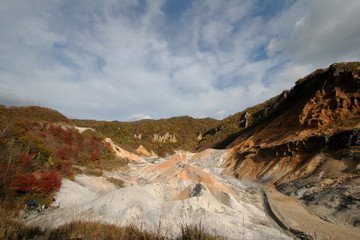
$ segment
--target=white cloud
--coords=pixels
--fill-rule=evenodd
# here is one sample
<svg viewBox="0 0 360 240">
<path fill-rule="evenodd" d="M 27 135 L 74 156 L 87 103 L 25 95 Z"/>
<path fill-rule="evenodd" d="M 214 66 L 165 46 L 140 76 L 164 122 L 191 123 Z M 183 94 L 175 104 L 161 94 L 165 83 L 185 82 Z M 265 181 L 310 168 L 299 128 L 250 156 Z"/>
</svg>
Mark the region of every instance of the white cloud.
<svg viewBox="0 0 360 240">
<path fill-rule="evenodd" d="M 192 8 L 185 10 L 179 22 L 165 23 L 167 13 L 163 12 L 162 5 L 165 1 L 146 1 L 142 7 L 140 1 L 90 1 L 86 3 L 70 1 L 36 1 L 4 0 L 0 9 L 0 83 L 3 88 L 0 103 L 23 105 L 35 103 L 56 109 L 71 117 L 116 120 L 127 120 L 128 116 L 161 118 L 182 115 L 221 118 L 263 101 L 292 86 L 297 79 L 320 67 L 325 67 L 332 62 L 359 60 L 360 29 L 358 25 L 359 20 L 360 0 L 349 0 L 345 4 L 338 0 L 298 1 L 267 19 L 253 11 L 262 1 L 192 1 Z"/>
<path fill-rule="evenodd" d="M 136 114 L 135 114 L 129 117 L 128 120 L 129 121 L 137 121 L 147 119 L 152 119 L 150 116 L 140 113 Z"/>
<path fill-rule="evenodd" d="M 276 54 L 284 50 L 285 48 L 285 40 L 284 38 L 274 37 L 276 38 L 272 38 L 266 48 L 267 52 L 267 54 L 269 57 L 273 57 Z"/>
<path fill-rule="evenodd" d="M 213 21 L 205 25 L 201 30 L 201 39 L 209 48 L 214 49 L 219 48 L 219 45 L 224 38 L 228 38 L 233 28 L 231 25 L 224 22 L 217 21 Z"/>
<path fill-rule="evenodd" d="M 226 112 L 227 114 L 226 110 L 221 110 L 215 113 L 215 118 L 218 119 L 224 119 L 226 116 Z"/>
<path fill-rule="evenodd" d="M 274 95 L 280 93 L 280 91 L 284 90 L 289 89 L 294 86 L 295 81 L 299 79 L 304 77 L 311 72 L 315 70 L 309 65 L 298 65 L 290 63 L 284 65 L 282 70 L 275 74 L 271 76 L 273 80 L 270 80 L 270 85 L 269 89 L 271 89 L 271 93 Z"/>
</svg>

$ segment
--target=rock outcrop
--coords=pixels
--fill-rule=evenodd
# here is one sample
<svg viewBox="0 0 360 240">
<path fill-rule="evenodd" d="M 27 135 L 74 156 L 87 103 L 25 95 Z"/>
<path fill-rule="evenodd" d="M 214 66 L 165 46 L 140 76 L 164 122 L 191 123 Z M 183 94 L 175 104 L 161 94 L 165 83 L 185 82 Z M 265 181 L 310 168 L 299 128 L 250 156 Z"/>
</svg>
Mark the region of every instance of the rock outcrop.
<svg viewBox="0 0 360 240">
<path fill-rule="evenodd" d="M 176 143 L 177 141 L 176 136 L 171 134 L 167 132 L 164 135 L 156 134 L 153 135 L 153 141 L 155 142 L 159 142 L 163 143 L 167 142 Z"/>
<path fill-rule="evenodd" d="M 136 138 L 140 140 L 142 139 L 142 135 L 140 132 L 138 135 L 134 133 L 133 137 L 134 135 L 134 138 Z"/>
<path fill-rule="evenodd" d="M 140 145 L 136 150 L 136 152 L 142 155 L 142 156 L 149 157 L 157 157 L 157 156 L 153 151 L 149 152 L 143 145 Z"/>
<path fill-rule="evenodd" d="M 360 109 L 360 63 L 341 63 L 332 65 L 328 68 L 318 70 L 306 77 L 297 81 L 295 87 L 284 95 L 282 101 L 278 101 L 260 120 L 254 122 L 254 116 L 244 115 L 243 125 L 248 127 L 242 130 L 226 142 L 228 147 L 233 147 L 231 157 L 225 162 L 226 172 L 238 178 L 246 178 L 272 184 L 282 192 L 302 199 L 310 211 L 329 221 L 355 227 L 360 225 L 360 189 L 358 188 L 360 168 L 360 139 L 359 135 Z M 328 207 L 318 207 L 322 204 Z M 354 214 L 350 216 L 350 212 Z"/>
<path fill-rule="evenodd" d="M 277 110 L 280 105 L 284 102 L 288 95 L 289 91 L 284 91 L 281 94 L 268 100 L 263 103 L 249 108 L 241 112 L 235 114 L 226 118 L 219 123 L 216 127 L 209 129 L 203 133 L 197 149 L 202 150 L 208 148 L 212 148 L 221 149 L 225 148 L 238 137 L 241 131 L 254 126 L 270 115 Z"/>
</svg>

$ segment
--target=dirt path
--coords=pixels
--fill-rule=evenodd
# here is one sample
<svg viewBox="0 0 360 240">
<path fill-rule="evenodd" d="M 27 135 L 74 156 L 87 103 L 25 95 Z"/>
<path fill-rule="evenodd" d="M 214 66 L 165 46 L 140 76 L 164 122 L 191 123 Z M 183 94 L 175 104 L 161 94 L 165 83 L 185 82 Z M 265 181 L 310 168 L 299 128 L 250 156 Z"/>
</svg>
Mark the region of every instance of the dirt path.
<svg viewBox="0 0 360 240">
<path fill-rule="evenodd" d="M 315 240 L 342 239 L 351 239 L 353 240 L 360 239 L 360 232 L 357 232 L 350 229 L 327 222 L 314 215 L 310 214 L 304 207 L 302 207 L 298 200 L 295 198 L 284 195 L 280 193 L 274 189 L 270 188 L 264 188 L 268 199 L 269 206 L 271 206 L 271 209 L 280 221 L 288 228 L 300 230 L 312 236 Z"/>
<path fill-rule="evenodd" d="M 269 203 L 267 195 L 263 189 L 261 187 L 260 189 L 260 193 L 263 199 L 264 210 L 268 216 L 269 217 L 282 229 L 286 232 L 291 236 L 294 236 L 302 240 L 313 240 L 314 238 L 308 234 L 307 234 L 303 232 L 292 228 L 285 225 L 276 215 L 272 210 L 272 209 Z"/>
</svg>

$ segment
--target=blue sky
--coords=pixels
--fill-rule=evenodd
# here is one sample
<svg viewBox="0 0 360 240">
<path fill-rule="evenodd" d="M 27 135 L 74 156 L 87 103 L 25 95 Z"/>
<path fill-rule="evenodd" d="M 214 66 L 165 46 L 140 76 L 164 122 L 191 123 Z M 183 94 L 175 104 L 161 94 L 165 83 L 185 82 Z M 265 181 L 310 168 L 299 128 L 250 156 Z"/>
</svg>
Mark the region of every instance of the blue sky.
<svg viewBox="0 0 360 240">
<path fill-rule="evenodd" d="M 197 117 L 211 117 L 220 119 L 266 100 L 293 86 L 296 80 L 319 68 L 323 68 L 334 62 L 360 61 L 360 0 L 196 0 L 108 0 L 104 1 L 56 0 L 51 1 L 43 0 L 3 0 L 0 4 L 0 104 L 12 106 L 38 105 L 55 109 L 72 118 L 127 121 L 149 118 L 155 119 L 186 115 Z"/>
</svg>

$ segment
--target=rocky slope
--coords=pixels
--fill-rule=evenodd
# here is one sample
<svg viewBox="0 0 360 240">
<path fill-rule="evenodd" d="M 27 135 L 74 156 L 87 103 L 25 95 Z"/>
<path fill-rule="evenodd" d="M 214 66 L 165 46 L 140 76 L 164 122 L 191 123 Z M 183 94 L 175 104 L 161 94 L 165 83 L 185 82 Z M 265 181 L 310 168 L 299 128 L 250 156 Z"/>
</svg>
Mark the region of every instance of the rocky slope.
<svg viewBox="0 0 360 240">
<path fill-rule="evenodd" d="M 344 64 L 333 64 L 329 68 L 318 70 L 306 77 L 297 81 L 296 85 L 278 105 L 274 108 L 272 112 L 251 126 L 237 133 L 236 138 L 228 139 L 228 147 L 233 147 L 231 157 L 224 163 L 228 173 L 238 178 L 246 178 L 274 184 L 279 191 L 302 199 L 310 211 L 331 222 L 357 228 L 360 224 L 360 191 L 359 187 L 360 155 L 360 139 L 359 135 L 360 119 L 360 63 L 348 63 Z"/>
<path fill-rule="evenodd" d="M 195 151 L 201 138 L 202 133 L 204 133 L 218 125 L 221 121 L 209 118 L 196 119 L 186 116 L 174 117 L 168 119 L 150 120 L 144 120 L 133 122 L 120 122 L 116 121 L 108 122 L 104 121 L 82 120 L 71 120 L 71 122 L 77 126 L 94 128 L 93 129 L 107 137 L 109 137 L 115 142 L 125 147 L 131 147 L 132 149 L 136 149 L 141 145 L 148 149 L 150 149 L 159 155 L 164 156 L 167 154 L 173 154 L 175 150 L 180 149 L 184 150 Z"/>
<path fill-rule="evenodd" d="M 54 227 L 70 221 L 82 220 L 103 221 L 119 225 L 136 224 L 152 231 L 163 231 L 162 235 L 175 236 L 179 233 L 181 225 L 202 223 L 205 229 L 233 239 L 262 239 L 266 236 L 274 239 L 302 236 L 306 239 L 356 239 L 359 233 L 360 221 L 360 111 L 360 63 L 332 64 L 328 69 L 321 69 L 298 81 L 293 88 L 263 103 L 229 117 L 222 121 L 184 117 L 156 120 L 147 120 L 129 123 L 80 120 L 70 120 L 55 111 L 38 107 L 16 108 L 0 107 L 0 133 L 1 167 L 8 170 L 1 172 L 0 196 L 17 199 L 15 206 L 23 203 L 20 197 L 39 188 L 30 181 L 51 166 L 62 176 L 75 180 L 64 179 L 55 204 L 59 208 L 26 219 L 30 224 Z M 198 150 L 197 154 L 177 149 Z M 21 179 L 28 180 L 25 187 Z M 226 150 L 206 149 L 210 147 Z"/>
<path fill-rule="evenodd" d="M 32 213 L 23 220 L 29 225 L 40 226 L 46 229 L 56 228 L 67 223 L 81 221 L 91 221 L 122 226 L 134 225 L 139 226 L 141 230 L 149 231 L 163 235 L 168 239 L 175 239 L 181 232 L 181 228 L 185 226 L 200 226 L 203 231 L 228 239 L 358 239 L 356 231 L 329 223 L 312 215 L 301 206 L 296 199 L 288 198 L 276 191 L 261 184 L 242 179 L 240 180 L 223 173 L 224 162 L 232 151 L 209 149 L 195 154 L 184 151 L 178 151 L 173 155 L 166 158 L 150 157 L 143 155 L 130 153 L 113 143 L 110 139 L 106 139 L 121 157 L 126 156 L 129 162 L 127 169 L 116 169 L 109 171 L 103 171 L 96 176 L 83 174 L 77 174 L 73 180 L 63 179 L 61 189 L 55 195 L 55 201 L 50 208 L 40 213 Z M 82 167 L 83 172 L 88 172 Z"/>
<path fill-rule="evenodd" d="M 73 181 L 64 178 L 60 191 L 55 196 L 56 200 L 50 208 L 40 214 L 32 214 L 24 220 L 27 224 L 49 228 L 55 228 L 69 222 L 80 221 L 93 221 L 124 226 L 132 225 L 139 226 L 143 230 L 159 233 L 169 239 L 175 239 L 181 232 L 181 227 L 194 225 L 199 226 L 207 232 L 230 239 L 291 239 L 292 235 L 279 229 L 267 216 L 262 203 L 257 184 L 237 180 L 228 176 L 221 176 L 223 159 L 227 156 L 229 150 L 208 150 L 196 154 L 184 151 L 180 151 L 167 158 L 149 158 L 139 155 L 128 155 L 130 162 L 128 171 L 103 171 L 102 176 L 76 175 Z M 113 184 L 113 178 L 124 182 L 124 187 L 120 187 Z M 112 147 L 120 149 L 119 145 Z"/>
</svg>

